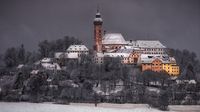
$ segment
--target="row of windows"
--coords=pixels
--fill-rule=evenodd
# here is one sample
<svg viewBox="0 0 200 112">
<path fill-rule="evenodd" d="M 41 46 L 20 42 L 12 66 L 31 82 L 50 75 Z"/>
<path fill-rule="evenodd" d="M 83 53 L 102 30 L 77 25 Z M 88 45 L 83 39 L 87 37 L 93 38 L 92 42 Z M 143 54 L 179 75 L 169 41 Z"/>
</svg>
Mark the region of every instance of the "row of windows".
<svg viewBox="0 0 200 112">
<path fill-rule="evenodd" d="M 163 65 L 161 64 L 153 64 L 150 63 L 146 64 L 142 64 L 145 65 L 149 65 L 156 66 L 154 65 L 159 66 L 157 65 L 161 66 Z"/>
<path fill-rule="evenodd" d="M 164 52 L 144 52 L 144 54 L 164 54 Z"/>
<path fill-rule="evenodd" d="M 67 51 L 67 53 L 88 53 L 88 51 Z"/>
<path fill-rule="evenodd" d="M 111 49 L 116 49 L 121 48 L 121 46 L 112 46 Z"/>
<path fill-rule="evenodd" d="M 176 71 L 172 71 L 172 73 L 179 73 L 179 71 L 177 69 Z M 159 70 L 155 70 L 155 68 L 151 68 L 156 72 L 160 71 Z M 144 70 L 148 69 L 152 69 L 149 67 L 145 68 L 143 68 Z M 165 71 L 169 73 L 170 73 L 169 69 L 168 71 Z M 161 67 L 160 70 L 162 69 Z"/>
<path fill-rule="evenodd" d="M 169 66 L 171 64 L 163 64 L 164 67 L 165 69 L 165 66 Z M 145 65 L 151 65 L 151 63 L 146 63 L 148 64 L 142 64 Z M 158 65 L 162 65 L 162 64 L 160 64 Z M 176 67 L 177 69 L 179 68 L 177 67 Z M 159 64 L 155 64 L 157 65 Z M 168 67 L 168 68 L 169 68 L 170 67 Z M 174 69 L 175 69 L 175 68 L 174 67 Z"/>
<path fill-rule="evenodd" d="M 154 67 L 155 65 L 158 66 L 158 65 L 161 66 L 163 64 L 153 64 Z"/>
<path fill-rule="evenodd" d="M 167 68 L 170 69 L 170 67 L 164 67 L 165 70 Z M 172 70 L 175 69 L 176 70 L 180 68 L 172 68 Z"/>
<path fill-rule="evenodd" d="M 176 73 L 174 72 L 178 73 L 180 71 L 172 71 L 172 73 Z"/>
<path fill-rule="evenodd" d="M 164 67 L 165 70 L 167 68 L 170 69 L 170 67 Z M 152 64 L 142 64 L 145 65 L 150 65 Z M 174 69 L 180 69 L 178 68 L 171 68 Z M 155 65 L 160 65 L 161 67 L 161 64 L 157 64 Z M 152 66 L 153 66 L 154 65 L 152 65 Z"/>
<path fill-rule="evenodd" d="M 95 63 L 103 63 L 102 59 L 101 61 L 97 60 L 96 60 L 95 59 Z"/>
<path fill-rule="evenodd" d="M 151 67 L 154 69 L 162 69 L 162 67 Z"/>
<path fill-rule="evenodd" d="M 162 51 L 164 50 L 159 48 L 153 49 L 148 48 L 144 50 L 149 51 Z"/>
<path fill-rule="evenodd" d="M 162 64 L 165 66 L 171 65 L 169 64 Z"/>
<path fill-rule="evenodd" d="M 129 58 L 124 58 L 124 60 L 129 60 Z"/>
<path fill-rule="evenodd" d="M 95 58 L 96 62 L 97 61 L 100 59 L 102 62 L 103 58 Z"/>
<path fill-rule="evenodd" d="M 167 67 L 164 67 L 165 70 Z M 167 68 L 170 69 L 170 67 Z"/>
<path fill-rule="evenodd" d="M 78 48 L 73 48 L 76 50 L 78 50 Z M 82 50 L 82 48 L 79 48 L 79 50 Z M 83 50 L 87 50 L 85 47 Z M 73 50 L 71 47 L 70 50 Z M 76 46 L 75 45 L 75 47 L 76 47 Z"/>
<path fill-rule="evenodd" d="M 172 70 L 179 70 L 179 68 L 172 68 Z M 164 69 L 168 69 L 166 68 L 170 69 L 170 67 L 163 67 Z M 145 65 L 149 65 L 150 67 L 151 64 L 142 64 Z M 156 65 L 160 65 L 161 67 L 161 64 L 154 64 Z M 153 66 L 154 65 L 152 65 L 152 66 Z"/>
<path fill-rule="evenodd" d="M 174 69 L 180 69 L 178 68 L 171 68 Z"/>
</svg>

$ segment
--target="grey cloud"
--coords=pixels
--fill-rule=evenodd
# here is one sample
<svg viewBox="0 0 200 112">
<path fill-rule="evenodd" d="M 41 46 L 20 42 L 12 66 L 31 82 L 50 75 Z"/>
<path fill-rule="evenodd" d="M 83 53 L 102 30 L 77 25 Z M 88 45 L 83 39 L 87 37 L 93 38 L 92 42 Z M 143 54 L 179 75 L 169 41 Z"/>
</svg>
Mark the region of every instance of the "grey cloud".
<svg viewBox="0 0 200 112">
<path fill-rule="evenodd" d="M 17 46 L 23 43 L 30 50 L 37 50 L 37 43 L 42 40 L 47 39 L 51 40 L 61 38 L 66 35 L 74 36 L 84 41 L 85 44 L 91 48 L 93 41 L 93 20 L 96 10 L 98 4 L 104 21 L 104 29 L 108 32 L 121 32 L 127 40 L 132 39 L 158 39 L 164 43 L 167 47 L 182 49 L 188 49 L 195 52 L 200 58 L 200 49 L 199 45 L 200 39 L 200 0 L 33 0 L 26 1 L 28 0 L 0 0 L 0 53 L 4 52 L 6 48 L 13 46 Z"/>
</svg>

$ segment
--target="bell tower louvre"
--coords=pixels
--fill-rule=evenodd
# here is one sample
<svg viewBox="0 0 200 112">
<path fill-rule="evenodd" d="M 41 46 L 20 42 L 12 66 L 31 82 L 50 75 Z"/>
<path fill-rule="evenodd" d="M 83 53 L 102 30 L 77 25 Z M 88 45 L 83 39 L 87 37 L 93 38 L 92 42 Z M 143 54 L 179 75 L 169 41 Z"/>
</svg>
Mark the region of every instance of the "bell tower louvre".
<svg viewBox="0 0 200 112">
<path fill-rule="evenodd" d="M 101 17 L 101 15 L 98 9 L 93 23 L 94 25 L 94 38 L 95 42 L 94 49 L 96 52 L 102 52 L 102 35 L 103 31 L 102 33 L 102 27 L 103 21 Z"/>
</svg>

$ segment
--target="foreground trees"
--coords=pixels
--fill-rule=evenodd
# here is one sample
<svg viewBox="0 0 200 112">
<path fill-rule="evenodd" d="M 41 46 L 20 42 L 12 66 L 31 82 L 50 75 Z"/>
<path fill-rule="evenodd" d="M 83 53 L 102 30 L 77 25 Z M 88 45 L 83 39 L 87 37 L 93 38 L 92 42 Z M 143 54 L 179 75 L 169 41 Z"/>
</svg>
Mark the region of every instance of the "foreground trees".
<svg viewBox="0 0 200 112">
<path fill-rule="evenodd" d="M 137 80 L 138 82 L 142 82 L 144 86 L 151 86 L 149 85 L 154 86 L 161 86 L 161 88 L 164 88 L 164 86 L 169 86 L 168 83 L 169 85 L 169 80 L 170 76 L 164 71 L 160 72 L 155 72 L 148 70 L 147 70 L 143 72 L 142 73 L 137 75 Z"/>
</svg>

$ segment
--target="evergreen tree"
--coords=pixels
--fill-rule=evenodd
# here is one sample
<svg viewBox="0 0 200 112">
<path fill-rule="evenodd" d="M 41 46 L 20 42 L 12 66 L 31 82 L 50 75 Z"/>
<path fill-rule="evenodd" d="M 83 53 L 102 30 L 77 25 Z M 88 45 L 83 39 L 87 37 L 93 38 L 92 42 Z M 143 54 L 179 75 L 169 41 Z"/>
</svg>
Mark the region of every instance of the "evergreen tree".
<svg viewBox="0 0 200 112">
<path fill-rule="evenodd" d="M 50 43 L 46 40 L 43 41 L 38 44 L 40 56 L 41 58 L 46 57 L 48 57 L 50 52 Z"/>
<path fill-rule="evenodd" d="M 166 92 L 168 91 L 161 91 L 160 94 L 158 101 L 159 99 L 158 103 L 159 101 L 159 108 L 162 110 L 167 110 L 169 104 L 168 99 L 169 101 L 169 97 L 168 94 L 170 94 Z"/>
<path fill-rule="evenodd" d="M 18 53 L 18 57 L 19 63 L 24 64 L 25 62 L 25 52 L 24 45 L 22 44 L 19 49 Z"/>
<path fill-rule="evenodd" d="M 5 53 L 4 58 L 4 63 L 5 63 L 7 67 L 12 67 L 16 66 L 18 62 L 17 57 L 17 53 L 18 55 L 17 50 L 17 49 L 13 47 L 12 48 L 8 48 Z"/>
</svg>

